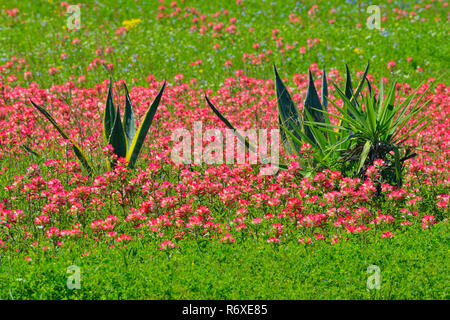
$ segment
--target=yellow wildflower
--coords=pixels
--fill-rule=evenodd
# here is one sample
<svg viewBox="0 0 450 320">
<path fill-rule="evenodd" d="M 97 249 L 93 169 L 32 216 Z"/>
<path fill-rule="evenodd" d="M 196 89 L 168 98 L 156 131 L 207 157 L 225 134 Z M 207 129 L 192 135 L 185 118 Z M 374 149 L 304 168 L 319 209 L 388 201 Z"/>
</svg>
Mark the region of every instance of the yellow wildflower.
<svg viewBox="0 0 450 320">
<path fill-rule="evenodd" d="M 136 25 L 142 21 L 141 19 L 133 19 L 129 20 L 124 20 L 122 23 L 122 24 L 127 30 L 128 31 L 136 27 Z"/>
</svg>

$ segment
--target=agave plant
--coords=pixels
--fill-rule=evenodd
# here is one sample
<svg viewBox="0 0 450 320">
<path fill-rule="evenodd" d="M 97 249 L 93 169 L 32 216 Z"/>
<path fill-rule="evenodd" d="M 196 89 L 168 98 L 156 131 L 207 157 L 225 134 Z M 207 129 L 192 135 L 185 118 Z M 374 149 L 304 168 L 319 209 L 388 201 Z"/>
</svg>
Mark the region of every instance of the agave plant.
<svg viewBox="0 0 450 320">
<path fill-rule="evenodd" d="M 135 118 L 129 93 L 125 83 L 124 86 L 126 97 L 124 118 L 122 123 L 120 112 L 120 107 L 115 108 L 113 100 L 112 80 L 110 81 L 106 104 L 103 117 L 103 136 L 106 144 L 112 145 L 114 154 L 118 157 L 126 158 L 129 168 L 133 169 L 141 150 L 151 124 L 160 102 L 165 86 L 165 82 L 144 116 L 136 132 L 135 127 Z M 63 138 L 70 141 L 75 154 L 90 176 L 93 173 L 92 166 L 82 149 L 69 137 L 57 123 L 47 110 L 30 100 L 33 106 L 44 115 L 47 120 L 53 125 Z M 114 168 L 116 164 L 115 160 L 107 162 L 108 168 Z"/>
<path fill-rule="evenodd" d="M 301 115 L 298 109 L 278 74 L 276 67 L 274 67 L 278 108 L 278 117 L 282 140 L 288 153 L 300 155 L 300 151 L 302 146 L 305 142 L 311 145 L 313 151 L 313 158 L 310 164 L 311 169 L 323 166 L 327 167 L 336 162 L 337 158 L 336 148 L 339 147 L 345 149 L 349 144 L 352 136 L 338 130 L 333 130 L 329 116 L 327 112 L 328 100 L 328 86 L 325 69 L 323 70 L 321 95 L 322 101 L 319 98 L 311 72 L 309 70 L 308 86 L 302 114 Z M 357 102 L 355 98 L 360 94 L 369 67 L 369 63 L 366 68 L 362 79 L 354 94 L 349 70 L 347 66 L 346 95 L 353 103 Z M 305 125 L 306 121 L 315 122 L 326 124 L 322 127 Z"/>
<path fill-rule="evenodd" d="M 257 148 L 248 141 L 248 139 L 243 137 L 228 120 L 227 118 L 223 116 L 220 112 L 212 103 L 205 94 L 205 98 L 208 105 L 217 116 L 228 128 L 232 130 L 235 136 L 244 144 L 247 149 L 251 151 L 256 153 L 257 152 Z M 287 169 L 287 165 L 278 163 L 277 166 L 282 169 Z M 267 159 L 261 155 L 258 156 L 260 156 L 263 163 L 267 163 L 269 159 Z"/>
</svg>

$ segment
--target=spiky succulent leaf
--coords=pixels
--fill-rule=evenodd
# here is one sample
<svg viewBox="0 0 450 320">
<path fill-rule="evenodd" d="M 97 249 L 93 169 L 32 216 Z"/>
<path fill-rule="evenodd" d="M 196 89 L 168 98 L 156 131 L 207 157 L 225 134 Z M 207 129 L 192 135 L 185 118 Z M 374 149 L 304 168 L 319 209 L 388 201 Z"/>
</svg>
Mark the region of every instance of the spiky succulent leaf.
<svg viewBox="0 0 450 320">
<path fill-rule="evenodd" d="M 313 121 L 321 123 L 325 123 L 325 119 L 323 113 L 316 110 L 322 110 L 322 104 L 317 93 L 311 71 L 309 70 L 308 86 L 305 100 L 304 105 L 303 117 L 305 118 L 307 114 L 311 115 Z M 315 144 L 319 146 L 319 141 L 317 141 L 316 136 L 313 134 L 312 129 L 314 127 L 308 126 L 304 126 L 305 133 Z"/>
<path fill-rule="evenodd" d="M 354 94 L 350 100 L 355 104 L 358 104 L 357 100 L 362 90 L 364 83 L 367 78 L 367 76 L 369 68 L 369 62 L 368 62 L 360 82 Z M 370 88 L 370 84 L 368 80 L 367 81 L 367 82 L 369 85 Z M 351 87 L 351 84 L 350 85 Z"/>
<path fill-rule="evenodd" d="M 327 111 L 328 97 L 328 86 L 325 69 L 323 69 L 322 78 L 322 86 L 321 90 L 322 104 L 324 111 Z"/>
<path fill-rule="evenodd" d="M 115 154 L 119 158 L 125 158 L 127 154 L 127 142 L 124 130 L 121 119 L 120 113 L 120 109 L 121 108 L 117 107 L 114 124 L 113 125 L 109 139 L 108 144 L 112 145 Z M 113 168 L 115 163 L 112 163 Z"/>
<path fill-rule="evenodd" d="M 108 143 L 111 132 L 114 125 L 115 117 L 116 114 L 113 100 L 112 79 L 110 79 L 108 93 L 104 112 L 103 121 L 103 135 L 105 143 Z"/>
<path fill-rule="evenodd" d="M 347 64 L 345 65 L 346 69 L 346 81 L 345 92 L 345 96 L 350 100 L 352 99 L 353 95 L 353 90 L 351 78 L 350 71 L 347 65 Z M 355 103 L 354 101 L 353 103 Z"/>
<path fill-rule="evenodd" d="M 279 122 L 280 128 L 286 128 L 284 130 L 289 130 L 298 139 L 293 140 L 290 135 L 282 134 L 283 142 L 286 147 L 286 151 L 290 153 L 297 153 L 300 149 L 301 145 L 299 145 L 295 142 L 301 140 L 301 139 L 296 132 L 295 128 L 302 128 L 302 122 L 297 108 L 290 95 L 278 74 L 276 67 L 274 66 L 275 79 L 278 107 L 279 118 L 280 124 Z"/>
<path fill-rule="evenodd" d="M 305 109 L 309 112 L 314 120 L 314 121 L 319 122 L 324 122 L 324 118 L 323 113 L 317 111 L 312 108 L 318 109 L 322 109 L 322 103 L 321 103 L 316 89 L 314 83 L 314 79 L 313 79 L 311 71 L 309 69 L 309 76 L 307 92 L 304 104 L 305 105 Z"/>
<path fill-rule="evenodd" d="M 165 88 L 166 83 L 165 81 L 162 87 L 149 108 L 143 118 L 129 148 L 127 153 L 126 158 L 129 163 L 129 168 L 133 168 L 143 145 L 147 134 L 150 127 L 153 119 L 158 107 L 163 93 Z"/>
<path fill-rule="evenodd" d="M 248 139 L 244 138 L 234 127 L 220 112 L 212 103 L 206 95 L 205 94 L 205 98 L 206 100 L 208 105 L 212 110 L 218 117 L 229 129 L 233 130 L 233 132 L 240 141 L 250 150 L 254 152 L 256 152 L 256 148 L 252 145 L 249 143 Z"/>
<path fill-rule="evenodd" d="M 44 115 L 47 120 L 51 123 L 60 134 L 63 138 L 70 141 L 75 154 L 82 164 L 86 169 L 88 172 L 91 176 L 93 172 L 88 160 L 81 148 L 67 135 L 57 123 L 54 119 L 49 112 L 42 107 L 38 105 L 31 100 L 30 100 L 33 106 L 40 112 Z"/>
<path fill-rule="evenodd" d="M 130 146 L 135 135 L 135 117 L 131 101 L 127 87 L 124 82 L 124 86 L 126 94 L 126 99 L 124 115 L 124 121 L 123 119 L 125 133 L 126 135 L 128 146 Z"/>
<path fill-rule="evenodd" d="M 358 173 L 361 170 L 367 158 L 369 153 L 372 146 L 372 142 L 369 140 L 367 140 L 364 145 L 363 149 L 360 155 L 358 169 Z"/>
</svg>

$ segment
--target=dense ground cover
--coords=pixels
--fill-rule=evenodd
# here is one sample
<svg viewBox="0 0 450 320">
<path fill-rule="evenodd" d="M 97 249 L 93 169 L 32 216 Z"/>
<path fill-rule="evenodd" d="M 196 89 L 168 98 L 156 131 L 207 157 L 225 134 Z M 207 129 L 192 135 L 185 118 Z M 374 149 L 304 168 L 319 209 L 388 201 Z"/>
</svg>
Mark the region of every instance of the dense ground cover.
<svg viewBox="0 0 450 320">
<path fill-rule="evenodd" d="M 449 250 L 448 225 L 441 224 L 430 230 L 411 230 L 393 239 L 381 239 L 365 242 L 356 239 L 331 246 L 327 243 L 320 243 L 312 248 L 299 247 L 296 241 L 270 247 L 264 241 L 248 242 L 225 246 L 214 242 L 204 242 L 200 244 L 190 240 L 179 242 L 180 248 L 170 254 L 160 251 L 144 242 L 132 242 L 126 249 L 110 250 L 106 248 L 92 248 L 92 254 L 85 256 L 81 255 L 81 248 L 63 248 L 56 254 L 38 251 L 31 262 L 25 261 L 23 253 L 17 257 L 2 257 L 0 299 L 206 299 L 448 299 L 448 268 Z M 80 266 L 80 290 L 69 290 L 66 284 L 68 277 L 67 268 L 73 265 Z M 380 268 L 380 290 L 367 290 L 367 282 L 373 271 L 366 271 L 373 264 Z"/>
<path fill-rule="evenodd" d="M 292 298 L 448 298 L 448 230 L 450 118 L 448 76 L 448 46 L 443 39 L 448 35 L 447 5 L 444 1 L 404 5 L 393 2 L 382 8 L 382 32 L 366 28 L 365 7 L 349 1 L 336 6 L 331 3 L 293 5 L 243 1 L 228 5 L 178 2 L 155 4 L 122 1 L 108 4 L 88 3 L 81 6 L 82 30 L 69 32 L 65 26 L 67 3 L 39 2 L 11 2 L 2 10 L 0 34 L 8 45 L 0 48 L 5 63 L 0 67 L 0 198 L 0 299 L 38 298 Z M 366 180 L 342 175 L 336 166 L 305 178 L 301 173 L 303 161 L 311 156 L 306 145 L 303 159 L 293 159 L 282 152 L 281 160 L 289 169 L 272 176 L 261 176 L 258 165 L 174 164 L 171 159 L 173 129 L 180 128 L 191 130 L 195 121 L 202 121 L 204 130 L 224 126 L 205 104 L 203 96 L 205 92 L 237 128 L 278 128 L 275 88 L 269 69 L 275 61 L 300 109 L 305 98 L 307 83 L 306 69 L 310 68 L 320 89 L 322 73 L 319 69 L 326 66 L 328 79 L 343 87 L 343 60 L 356 70 L 356 78 L 361 80 L 363 64 L 369 59 L 373 68 L 367 78 L 391 83 L 396 76 L 398 101 L 421 81 L 419 93 L 434 85 L 425 97 L 432 101 L 421 113 L 433 117 L 430 127 L 405 142 L 424 149 L 406 163 L 402 188 L 383 184 L 380 196 L 375 196 L 377 169 Z M 169 82 L 135 171 L 120 165 L 108 172 L 104 158 L 101 122 L 111 72 L 115 79 L 116 99 L 124 106 L 123 81 L 135 85 L 130 91 L 138 124 L 165 79 Z M 95 171 L 89 177 L 59 133 L 30 105 L 29 98 L 47 108 L 72 139 L 85 149 Z M 367 268 L 371 265 L 378 265 L 383 280 L 380 290 L 366 291 Z M 79 291 L 66 288 L 67 266 L 81 267 L 83 285 Z M 336 100 L 337 93 L 330 87 L 329 100 Z"/>
</svg>

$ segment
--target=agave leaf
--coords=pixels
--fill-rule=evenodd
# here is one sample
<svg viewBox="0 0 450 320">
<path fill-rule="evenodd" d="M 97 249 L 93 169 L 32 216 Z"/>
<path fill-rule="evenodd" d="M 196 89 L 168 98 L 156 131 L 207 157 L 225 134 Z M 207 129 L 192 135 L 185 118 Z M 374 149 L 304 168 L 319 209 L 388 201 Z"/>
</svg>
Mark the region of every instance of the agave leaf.
<svg viewBox="0 0 450 320">
<path fill-rule="evenodd" d="M 116 112 L 114 124 L 109 139 L 108 144 L 112 145 L 114 152 L 118 158 L 125 158 L 127 154 L 127 142 L 125 134 L 120 115 L 120 109 L 118 105 Z M 114 164 L 113 165 L 114 168 Z"/>
<path fill-rule="evenodd" d="M 253 152 L 257 153 L 257 148 L 256 148 L 251 144 L 249 143 L 248 139 L 244 138 L 234 127 L 220 112 L 211 102 L 205 94 L 205 98 L 209 106 L 218 117 L 228 128 L 232 130 L 235 135 L 246 147 L 247 148 Z M 277 164 L 277 165 L 280 169 L 287 170 L 288 168 L 286 165 L 282 164 Z M 282 138 L 284 135 L 284 131 L 280 129 L 280 134 Z M 268 160 L 266 158 L 262 158 L 263 162 Z"/>
<path fill-rule="evenodd" d="M 89 175 L 92 175 L 93 172 L 91 167 L 84 153 L 80 147 L 63 131 L 51 115 L 51 114 L 47 112 L 44 108 L 40 106 L 35 103 L 30 99 L 31 102 L 34 107 L 44 115 L 47 119 L 55 128 L 65 140 L 69 140 L 71 143 L 75 154 L 82 164 L 86 169 L 87 170 Z"/>
<path fill-rule="evenodd" d="M 323 108 L 326 112 L 327 109 L 328 99 L 328 86 L 327 82 L 325 69 L 323 69 L 322 78 L 322 86 L 321 90 L 322 104 Z"/>
<path fill-rule="evenodd" d="M 22 145 L 21 148 L 27 152 L 36 160 L 40 158 L 39 154 L 32 150 L 32 149 L 25 145 Z"/>
<path fill-rule="evenodd" d="M 128 146 L 131 145 L 133 139 L 135 135 L 135 117 L 131 101 L 127 87 L 125 83 L 124 82 L 124 86 L 126 94 L 126 99 L 124 115 L 124 128 L 127 140 Z"/>
<path fill-rule="evenodd" d="M 317 93 L 311 71 L 309 70 L 308 86 L 305 100 L 304 105 L 304 112 L 303 116 L 306 117 L 307 112 L 310 115 L 315 122 L 325 123 L 325 118 L 322 112 L 316 111 L 316 109 L 322 110 L 322 103 L 321 103 Z M 313 127 L 308 126 L 304 128 L 305 133 L 316 145 L 320 146 L 320 141 L 317 140 L 317 136 L 312 133 Z"/>
<path fill-rule="evenodd" d="M 238 138 L 242 143 L 244 143 L 247 148 L 254 152 L 256 152 L 256 148 L 248 142 L 248 139 L 244 138 L 231 124 L 220 112 L 211 102 L 205 94 L 205 98 L 209 106 L 218 117 L 229 129 L 233 130 L 233 132 Z"/>
<path fill-rule="evenodd" d="M 316 126 L 316 123 L 321 124 L 325 124 L 325 122 L 323 122 L 313 121 L 312 117 L 309 111 L 305 107 L 305 118 L 309 121 L 307 122 L 312 123 L 314 124 L 304 126 L 304 130 L 306 135 L 313 141 L 314 141 L 317 146 L 322 150 L 326 149 L 328 145 L 327 134 L 326 132 L 328 129 L 318 126 Z"/>
<path fill-rule="evenodd" d="M 321 103 L 315 87 L 313 78 L 310 70 L 309 69 L 309 74 L 308 87 L 306 96 L 304 104 L 305 106 L 305 110 L 307 110 L 311 115 L 315 122 L 324 122 L 324 118 L 323 113 L 313 110 L 313 108 L 320 109 L 322 109 L 322 105 Z"/>
<path fill-rule="evenodd" d="M 129 168 L 133 168 L 143 145 L 147 134 L 150 127 L 153 119 L 158 107 L 163 93 L 165 88 L 166 83 L 165 81 L 159 92 L 153 101 L 151 105 L 145 114 L 133 139 L 128 149 L 126 156 L 128 163 Z"/>
<path fill-rule="evenodd" d="M 116 114 L 113 100 L 112 79 L 110 79 L 109 88 L 104 112 L 103 121 L 103 132 L 104 140 L 107 144 L 108 143 L 114 123 Z"/>
<path fill-rule="evenodd" d="M 301 128 L 302 122 L 298 110 L 289 93 L 283 83 L 274 64 L 274 67 L 278 107 L 280 126 L 286 128 L 291 132 L 298 138 L 300 137 L 296 133 L 295 127 Z M 283 143 L 285 144 L 289 153 L 293 152 L 298 153 L 300 146 L 295 144 L 290 136 L 284 135 L 286 139 Z M 298 139 L 294 141 L 301 140 L 302 139 Z"/>
</svg>

